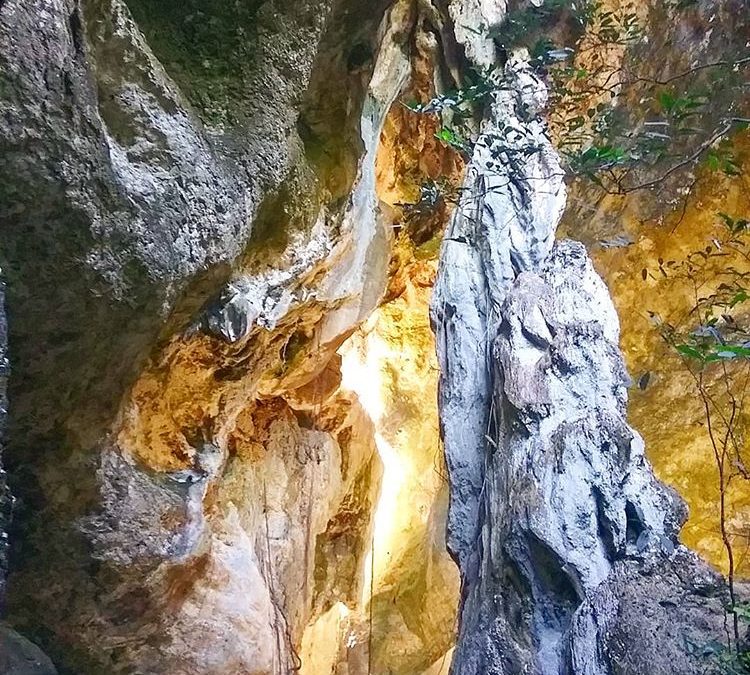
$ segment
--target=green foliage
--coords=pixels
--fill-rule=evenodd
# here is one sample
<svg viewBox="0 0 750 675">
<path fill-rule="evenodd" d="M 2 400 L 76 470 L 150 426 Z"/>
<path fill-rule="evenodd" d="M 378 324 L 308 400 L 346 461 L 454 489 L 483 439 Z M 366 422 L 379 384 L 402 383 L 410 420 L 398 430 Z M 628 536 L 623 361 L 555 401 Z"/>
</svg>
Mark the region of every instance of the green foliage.
<svg viewBox="0 0 750 675">
<path fill-rule="evenodd" d="M 680 95 L 671 89 L 665 89 L 657 93 L 656 99 L 661 109 L 665 116 L 675 121 L 680 122 L 693 116 L 698 115 L 707 102 L 707 96 L 699 94 L 687 93 Z"/>
<path fill-rule="evenodd" d="M 442 127 L 435 135 L 435 137 L 449 147 L 460 152 L 464 156 L 470 156 L 472 147 L 471 143 L 466 139 L 458 135 L 457 131 L 448 127 Z"/>
<path fill-rule="evenodd" d="M 625 148 L 608 145 L 597 146 L 593 145 L 581 151 L 567 154 L 569 166 L 575 173 L 587 176 L 594 180 L 597 180 L 597 173 L 603 170 L 610 169 L 625 164 L 631 158 L 628 154 Z"/>
<path fill-rule="evenodd" d="M 725 675 L 750 675 L 750 649 L 745 645 L 733 649 L 722 643 L 713 641 L 709 647 L 709 655 L 719 667 L 719 672 Z M 734 605 L 726 608 L 727 613 L 734 615 L 741 624 L 747 629 L 750 622 L 750 602 L 735 602 Z"/>
<path fill-rule="evenodd" d="M 701 655 L 710 659 L 716 666 L 722 675 L 750 675 L 750 651 L 743 649 L 739 650 L 735 650 L 718 641 L 712 641 L 702 647 Z"/>
<path fill-rule="evenodd" d="M 705 161 L 708 168 L 712 171 L 719 171 L 728 176 L 739 176 L 742 172 L 741 162 L 734 150 L 732 142 L 728 139 L 724 139 L 714 147 L 710 148 L 707 152 Z"/>
<path fill-rule="evenodd" d="M 421 103 L 414 101 L 402 103 L 412 112 L 420 114 L 435 114 L 440 115 L 447 111 L 463 110 L 470 104 L 481 101 L 491 93 L 497 90 L 486 75 L 475 73 L 473 81 L 466 84 L 465 88 L 450 91 L 436 96 L 426 103 Z"/>
<path fill-rule="evenodd" d="M 732 146 L 731 133 L 747 126 L 747 120 L 739 117 L 727 117 L 717 122 L 712 115 L 713 90 L 702 81 L 679 77 L 677 82 L 658 83 L 623 71 L 612 73 L 605 54 L 608 47 L 634 48 L 645 40 L 633 3 L 625 3 L 616 10 L 606 9 L 600 0 L 549 0 L 540 7 L 532 5 L 511 12 L 503 26 L 491 33 L 501 46 L 508 47 L 527 40 L 532 65 L 550 82 L 551 122 L 555 124 L 565 170 L 570 177 L 585 177 L 608 192 L 621 194 L 653 186 L 680 168 L 692 166 L 703 160 L 706 169 L 734 176 L 741 174 L 743 164 Z M 425 103 L 413 102 L 405 105 L 415 113 L 437 115 L 442 122 L 437 138 L 466 157 L 470 155 L 477 133 L 473 121 L 476 112 L 492 94 L 505 88 L 502 70 L 489 73 L 474 73 L 464 87 L 433 98 Z M 636 122 L 614 103 L 627 93 L 629 87 L 645 88 L 646 118 Z M 557 45 L 551 31 L 562 20 L 586 28 L 586 41 L 580 45 Z M 749 63 L 749 59 L 711 64 L 723 74 L 713 79 L 715 88 L 740 66 Z M 586 68 L 573 62 L 574 46 L 587 51 Z M 687 9 L 690 3 L 678 2 L 673 11 Z M 694 72 L 699 75 L 704 69 L 697 65 Z M 646 178 L 634 178 L 645 172 Z"/>
<path fill-rule="evenodd" d="M 730 232 L 735 235 L 739 235 L 747 231 L 750 226 L 750 222 L 746 219 L 735 219 L 723 212 L 719 212 L 718 215 L 721 220 Z"/>
<path fill-rule="evenodd" d="M 434 136 L 447 146 L 468 158 L 471 154 L 477 134 L 473 123 L 476 106 L 480 106 L 489 95 L 499 90 L 499 86 L 491 82 L 491 74 L 472 72 L 463 88 L 450 91 L 436 96 L 424 103 L 415 101 L 403 102 L 404 106 L 416 114 L 434 115 L 439 118 L 442 127 Z"/>
<path fill-rule="evenodd" d="M 713 667 L 709 672 L 724 675 L 750 675 L 750 653 L 746 650 L 734 650 L 718 640 L 712 640 L 703 644 L 698 644 L 690 640 L 686 640 L 685 648 L 687 653 L 711 662 Z"/>
<path fill-rule="evenodd" d="M 745 314 L 750 297 L 750 273 L 739 269 L 733 264 L 735 259 L 750 258 L 747 220 L 733 217 L 721 212 L 717 214 L 721 231 L 703 248 L 691 252 L 681 261 L 659 259 L 657 270 L 662 277 L 676 279 L 695 289 L 713 288 L 712 292 L 695 293 L 694 306 L 691 315 L 697 323 L 691 327 L 680 329 L 653 316 L 659 325 L 664 339 L 693 367 L 704 370 L 709 364 L 750 358 L 750 326 L 746 324 Z M 642 277 L 655 276 L 644 268 Z"/>
<path fill-rule="evenodd" d="M 589 10 L 593 19 L 597 21 L 597 36 L 602 43 L 613 45 L 626 45 L 643 38 L 643 31 L 632 4 L 621 7 L 616 10 L 605 10 L 603 2 L 594 2 Z"/>
<path fill-rule="evenodd" d="M 694 339 L 692 344 L 676 344 L 675 349 L 682 355 L 688 358 L 694 359 L 703 364 L 724 360 L 729 360 L 737 358 L 750 358 L 750 347 L 742 345 L 734 345 L 722 343 L 717 330 L 716 333 L 705 333 L 705 335 L 717 336 L 715 341 L 711 340 L 700 340 Z M 699 337 L 696 333 L 695 337 Z"/>
</svg>

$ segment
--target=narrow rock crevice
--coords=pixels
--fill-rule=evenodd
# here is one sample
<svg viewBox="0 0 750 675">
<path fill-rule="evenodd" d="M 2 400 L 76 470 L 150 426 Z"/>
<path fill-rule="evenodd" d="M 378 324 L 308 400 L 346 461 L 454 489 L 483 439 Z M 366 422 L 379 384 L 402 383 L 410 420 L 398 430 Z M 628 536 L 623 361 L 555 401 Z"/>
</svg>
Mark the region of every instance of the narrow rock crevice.
<svg viewBox="0 0 750 675">
<path fill-rule="evenodd" d="M 0 306 L 0 429 L 8 428 L 3 453 L 16 508 L 0 471 L 0 603 L 12 626 L 0 626 L 0 671 L 52 675 L 56 667 L 15 629 L 45 648 L 60 673 L 431 675 L 698 675 L 707 665 L 696 646 L 723 635 L 727 597 L 724 580 L 678 539 L 688 514 L 679 496 L 654 476 L 641 437 L 627 422 L 629 378 L 620 348 L 620 323 L 611 296 L 582 244 L 555 238 L 568 201 L 563 167 L 547 126 L 548 89 L 525 49 L 499 48 L 502 23 L 525 3 L 470 0 L 316 1 L 6 0 L 0 3 L 0 211 L 3 224 L 0 263 L 7 286 L 8 332 Z M 458 90 L 480 72 L 490 89 L 465 117 L 476 143 L 450 149 L 439 119 L 404 106 Z M 587 231 L 574 208 L 565 231 Z"/>
</svg>

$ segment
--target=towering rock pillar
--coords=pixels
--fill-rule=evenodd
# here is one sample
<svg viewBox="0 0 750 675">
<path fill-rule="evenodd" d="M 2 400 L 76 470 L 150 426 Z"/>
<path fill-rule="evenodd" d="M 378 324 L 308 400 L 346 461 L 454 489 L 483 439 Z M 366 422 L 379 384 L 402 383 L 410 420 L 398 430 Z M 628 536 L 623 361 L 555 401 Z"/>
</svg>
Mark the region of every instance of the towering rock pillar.
<svg viewBox="0 0 750 675">
<path fill-rule="evenodd" d="M 463 588 L 459 638 L 452 669 L 453 675 L 587 674 L 699 673 L 707 665 L 690 648 L 722 633 L 721 581 L 694 555 L 679 544 L 678 535 L 687 513 L 679 498 L 653 476 L 641 439 L 625 420 L 628 378 L 618 345 L 619 323 L 606 286 L 595 272 L 582 245 L 553 238 L 566 201 L 562 172 L 542 119 L 547 89 L 523 60 L 513 56 L 501 70 L 467 174 L 462 199 L 444 242 L 432 310 L 442 372 L 440 391 L 441 423 L 451 483 L 448 544 L 461 569 Z"/>
</svg>

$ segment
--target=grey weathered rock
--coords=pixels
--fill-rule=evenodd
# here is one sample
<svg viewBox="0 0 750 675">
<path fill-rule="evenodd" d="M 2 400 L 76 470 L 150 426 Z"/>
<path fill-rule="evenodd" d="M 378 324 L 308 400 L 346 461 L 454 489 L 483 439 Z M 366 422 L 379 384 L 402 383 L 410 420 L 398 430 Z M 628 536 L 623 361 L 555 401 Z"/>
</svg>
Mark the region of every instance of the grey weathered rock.
<svg viewBox="0 0 750 675">
<path fill-rule="evenodd" d="M 487 467 L 481 502 L 482 528 L 477 544 L 479 568 L 466 570 L 469 588 L 462 612 L 462 630 L 453 672 L 463 675 L 482 673 L 598 674 L 643 672 L 638 664 L 653 663 L 653 672 L 704 673 L 705 659 L 687 653 L 688 639 L 700 646 L 722 635 L 724 583 L 676 540 L 687 512 L 677 496 L 656 480 L 645 458 L 641 438 L 626 424 L 627 375 L 617 345 L 617 320 L 606 290 L 590 263 L 582 245 L 562 241 L 536 272 L 521 272 L 506 296 L 494 345 L 494 407 L 486 457 Z M 669 670 L 674 662 L 684 664 L 679 671 Z"/>
<path fill-rule="evenodd" d="M 309 489 L 289 495 L 282 485 L 267 498 L 275 509 L 282 556 L 309 562 L 275 568 L 268 558 L 259 484 L 246 491 L 234 481 L 258 481 L 252 461 L 221 464 L 222 476 L 183 484 L 169 477 L 194 462 L 201 441 L 216 443 L 224 453 L 238 416 L 263 396 L 273 399 L 303 385 L 325 366 L 338 339 L 376 304 L 385 281 L 387 242 L 369 181 L 362 192 L 357 217 L 345 221 L 365 142 L 372 153 L 382 118 L 400 85 L 400 35 L 378 30 L 388 2 L 326 0 L 168 3 L 113 0 L 10 0 L 0 3 L 0 208 L 3 236 L 0 257 L 7 279 L 15 370 L 7 458 L 19 499 L 17 548 L 8 604 L 14 622 L 31 636 L 43 636 L 53 657 L 77 672 L 231 672 L 291 662 L 289 629 L 297 642 L 310 612 L 316 538 L 344 500 L 367 502 L 379 479 L 368 443 L 346 460 L 352 474 L 341 480 L 339 465 L 331 464 L 328 501 L 307 505 Z M 216 424 L 209 404 L 193 426 L 168 410 L 176 434 L 165 441 L 173 465 L 148 466 L 149 438 L 140 457 L 118 443 L 119 425 L 138 408 L 128 397 L 137 378 L 150 367 L 164 381 L 163 347 L 178 355 L 182 344 L 209 344 L 216 357 L 198 377 L 233 389 Z M 308 476 L 318 462 L 335 460 L 339 447 L 332 433 L 308 434 L 281 405 L 286 442 L 311 435 L 316 452 L 299 459 L 294 451 L 268 460 L 275 480 Z M 310 367 L 295 380 L 285 367 L 286 343 L 321 333 L 324 310 L 355 308 L 324 331 L 330 344 L 319 351 L 309 338 Z M 371 110 L 362 111 L 382 40 L 392 58 Z M 349 283 L 315 298 L 313 279 L 345 269 Z M 201 621 L 202 593 L 210 595 L 214 614 L 210 628 Z M 260 377 L 283 371 L 293 382 L 259 385 Z M 351 551 L 352 566 L 362 565 L 363 550 Z M 233 631 L 219 649 L 203 649 Z M 201 406 L 189 395 L 186 406 Z"/>
<path fill-rule="evenodd" d="M 297 666 L 294 650 L 310 621 L 362 603 L 366 551 L 379 475 L 370 426 L 353 401 L 333 397 L 337 384 L 316 387 L 338 344 L 377 304 L 385 282 L 390 234 L 375 197 L 374 160 L 382 120 L 407 74 L 406 37 L 413 28 L 412 2 L 397 2 L 380 30 L 386 0 L 260 0 L 170 3 L 153 0 L 0 0 L 0 259 L 8 276 L 16 373 L 8 457 L 21 498 L 19 541 L 10 602 L 14 620 L 45 640 L 55 658 L 75 673 L 286 673 Z M 465 598 L 454 673 L 640 673 L 648 662 L 665 673 L 671 663 L 690 673 L 696 662 L 677 644 L 685 634 L 697 642 L 714 633 L 721 616 L 721 581 L 677 544 L 682 506 L 650 473 L 639 438 L 624 421 L 626 375 L 617 348 L 617 321 L 607 294 L 579 246 L 552 243 L 565 196 L 559 165 L 539 114 L 547 96 L 543 85 L 521 59 L 513 57 L 503 73 L 467 176 L 468 190 L 445 242 L 433 313 L 443 367 L 442 424 L 452 489 L 447 538 L 462 571 Z M 504 20 L 505 1 L 449 0 L 435 35 L 455 31 L 445 65 L 458 82 L 459 43 L 475 67 L 492 67 L 500 56 L 487 30 Z M 364 672 L 365 628 L 341 623 L 341 665 Z M 219 452 L 204 466 L 206 443 Z"/>
<path fill-rule="evenodd" d="M 10 371 L 10 364 L 7 351 L 7 319 L 5 309 L 5 285 L 0 280 L 0 613 L 3 609 L 5 597 L 6 579 L 8 568 L 9 542 L 8 530 L 10 526 L 13 502 L 2 461 L 3 457 L 2 449 L 5 443 L 8 405 L 7 390 L 7 381 Z"/>
<path fill-rule="evenodd" d="M 0 616 L 4 615 L 4 608 L 10 546 L 9 535 L 12 514 L 13 500 L 2 463 L 2 448 L 5 443 L 8 405 L 7 388 L 7 380 L 10 373 L 10 362 L 7 349 L 7 318 L 5 310 L 5 284 L 0 280 Z M 0 622 L 0 673 L 7 675 L 56 675 L 57 672 L 49 658 L 35 645 L 5 624 Z"/>
<path fill-rule="evenodd" d="M 57 671 L 47 656 L 37 647 L 6 625 L 0 622 L 0 672 L 4 675 L 56 675 Z"/>
<path fill-rule="evenodd" d="M 680 548 L 672 555 L 657 555 L 646 561 L 622 560 L 615 563 L 607 580 L 595 589 L 575 614 L 570 630 L 568 660 L 565 665 L 569 672 L 590 674 L 611 673 L 626 675 L 660 675 L 710 673 L 715 671 L 716 665 L 702 655 L 710 643 L 727 635 L 724 608 L 727 602 L 725 581 L 692 552 Z"/>
<path fill-rule="evenodd" d="M 460 564 L 464 589 L 459 636 L 451 672 L 455 675 L 599 675 L 679 672 L 698 675 L 711 665 L 689 644 L 702 645 L 723 635 L 724 581 L 678 542 L 678 535 L 687 513 L 679 497 L 656 479 L 644 455 L 643 442 L 626 420 L 628 376 L 618 347 L 619 323 L 607 289 L 594 270 L 582 244 L 552 241 L 565 201 L 561 170 L 540 118 L 546 89 L 516 56 L 506 65 L 502 91 L 495 96 L 467 173 L 466 191 L 444 243 L 432 311 L 441 363 L 441 422 L 452 489 L 447 539 Z"/>
<path fill-rule="evenodd" d="M 555 226 L 566 201 L 560 166 L 545 131 L 544 123 L 537 115 L 546 100 L 546 90 L 528 66 L 516 60 L 508 64 L 504 75 L 515 89 L 515 93 L 505 84 L 495 96 L 463 185 L 467 189 L 445 237 L 431 310 L 442 367 L 440 394 L 441 422 L 452 491 L 448 530 L 448 546 L 463 566 L 473 547 L 477 530 L 479 499 L 484 478 L 486 437 L 489 431 L 491 388 L 489 347 L 503 301 L 515 276 L 544 260 L 552 244 Z M 534 117 L 528 122 L 519 117 L 522 103 Z"/>
</svg>

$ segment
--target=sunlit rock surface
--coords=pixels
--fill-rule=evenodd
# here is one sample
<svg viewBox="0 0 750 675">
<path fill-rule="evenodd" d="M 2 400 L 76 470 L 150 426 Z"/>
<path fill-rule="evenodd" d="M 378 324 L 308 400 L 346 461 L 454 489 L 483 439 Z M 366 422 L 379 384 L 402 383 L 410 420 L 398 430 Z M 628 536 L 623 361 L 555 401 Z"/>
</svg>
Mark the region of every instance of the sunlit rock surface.
<svg viewBox="0 0 750 675">
<path fill-rule="evenodd" d="M 442 657 L 453 644 L 456 609 L 459 594 L 457 569 L 445 550 L 445 533 L 448 490 L 438 429 L 437 392 L 437 363 L 428 317 L 428 302 L 435 262 L 427 263 L 422 278 L 410 283 L 402 295 L 377 310 L 345 347 L 343 367 L 344 385 L 354 388 L 377 428 L 375 440 L 383 466 L 382 488 L 373 515 L 373 530 L 365 578 L 365 596 L 372 605 L 373 672 L 415 673 Z"/>
<path fill-rule="evenodd" d="M 435 139 L 439 123 L 400 106 L 462 86 L 470 69 L 495 67 L 506 58 L 490 35 L 506 17 L 505 1 L 453 0 L 447 3 L 325 0 L 221 2 L 6 0 L 0 3 L 0 215 L 3 231 L 0 259 L 7 277 L 13 371 L 7 464 L 18 497 L 7 617 L 70 673 L 437 675 L 469 673 L 693 673 L 695 662 L 673 648 L 684 635 L 717 637 L 723 599 L 721 581 L 676 542 L 683 508 L 650 472 L 639 436 L 624 421 L 627 379 L 617 347 L 617 316 L 582 247 L 553 241 L 566 196 L 557 159 L 538 113 L 547 99 L 543 83 L 514 55 L 503 71 L 512 88 L 493 96 L 465 183 L 466 190 L 443 244 L 429 330 L 428 307 L 442 234 L 453 208 L 444 198 L 432 212 L 409 216 L 426 180 L 462 184 L 465 160 Z M 674 454 L 678 405 L 650 426 L 651 396 L 681 401 L 680 380 L 657 377 L 633 401 L 636 420 L 657 445 L 656 466 L 710 514 L 711 493 L 690 492 L 707 468 L 698 462 L 685 481 L 686 454 Z M 608 250 L 596 254 L 625 316 L 641 301 L 640 269 L 648 252 L 674 245 L 636 232 L 626 257 Z M 656 371 L 662 355 L 638 324 L 627 322 L 622 344 L 637 371 Z M 53 667 L 26 639 L 2 627 L 0 640 L 41 672 Z M 599 219 L 579 218 L 568 231 L 592 244 L 617 208 L 604 202 Z M 715 536 L 702 540 L 696 527 L 686 534 L 704 552 L 715 554 Z M 741 187 L 714 195 L 744 209 Z M 663 286 L 648 278 L 655 300 L 669 305 Z"/>
<path fill-rule="evenodd" d="M 4 260 L 14 312 L 11 334 L 17 360 L 8 458 L 19 493 L 18 534 L 8 606 L 13 623 L 44 642 L 53 657 L 70 672 L 275 673 L 297 668 L 306 625 L 338 603 L 360 603 L 373 507 L 381 475 L 371 423 L 354 396 L 340 395 L 337 347 L 375 307 L 387 284 L 390 226 L 380 220 L 374 185 L 376 147 L 383 118 L 410 71 L 401 45 L 408 36 L 409 11 L 396 7 L 380 29 L 385 4 L 308 2 L 282 7 L 267 2 L 179 10 L 155 3 L 3 3 L 0 21 L 2 96 Z"/>
<path fill-rule="evenodd" d="M 42 641 L 66 672 L 245 673 L 399 672 L 412 674 L 451 661 L 459 578 L 443 544 L 447 490 L 437 427 L 435 358 L 427 311 L 439 233 L 448 211 L 421 225 L 412 242 L 392 250 L 399 201 L 409 201 L 423 178 L 461 172 L 461 160 L 438 146 L 433 121 L 400 115 L 394 101 L 408 81 L 411 94 L 434 95 L 443 32 L 409 1 L 377 5 L 314 1 L 280 7 L 271 2 L 180 7 L 136 0 L 80 6 L 65 2 L 5 3 L 2 8 L 3 138 L 8 148 L 2 194 L 9 232 L 2 252 L 17 309 L 11 337 L 18 353 L 9 457 L 21 497 L 9 613 L 14 623 Z M 371 334 L 374 381 L 365 381 L 347 364 Z M 387 294 L 388 303 L 346 347 L 341 347 Z M 396 157 L 418 135 L 423 150 Z M 392 446 L 406 476 L 380 450 Z M 388 111 L 392 143 L 380 137 Z M 24 252 L 23 240 L 33 230 L 35 250 Z"/>
<path fill-rule="evenodd" d="M 533 267 L 546 256 L 552 246 L 555 225 L 563 210 L 565 191 L 557 160 L 540 118 L 525 126 L 519 119 L 514 96 L 521 96 L 538 110 L 545 100 L 545 88 L 529 68 L 519 63 L 507 67 L 507 76 L 520 93 L 503 92 L 494 96 L 492 112 L 480 138 L 465 181 L 466 191 L 445 237 L 441 257 L 441 268 L 432 302 L 432 313 L 441 368 L 440 404 L 447 463 L 452 486 L 447 543 L 463 568 L 474 551 L 479 524 L 479 505 L 485 474 L 485 450 L 490 426 L 492 377 L 488 350 L 505 296 L 516 274 Z M 517 159 L 529 145 L 538 148 L 524 165 Z M 499 149 L 507 143 L 510 149 L 505 153 Z M 512 129 L 507 137 L 501 130 Z"/>
<path fill-rule="evenodd" d="M 719 533 L 719 483 L 716 464 L 706 429 L 705 411 L 693 378 L 673 350 L 661 338 L 658 325 L 649 312 L 672 324 L 689 326 L 692 318 L 688 313 L 695 300 L 684 280 L 677 275 L 664 277 L 659 270 L 658 259 L 682 261 L 693 252 L 714 245 L 712 241 L 725 237 L 717 212 L 747 213 L 750 204 L 747 199 L 749 185 L 746 178 L 729 179 L 705 175 L 683 217 L 677 212 L 661 223 L 650 221 L 640 224 L 627 213 L 621 221 L 631 243 L 611 249 L 594 242 L 593 253 L 595 263 L 608 282 L 623 326 L 621 345 L 633 379 L 630 397 L 631 422 L 644 436 L 649 456 L 659 476 L 676 488 L 687 502 L 691 514 L 681 534 L 684 542 L 726 572 L 726 554 Z M 729 492 L 730 531 L 738 552 L 739 574 L 746 577 L 748 560 L 744 554 L 750 511 L 750 487 L 744 480 L 736 480 Z M 714 261 L 700 277 L 701 295 L 708 295 L 721 281 L 721 266 L 749 269 L 743 254 L 727 249 L 728 256 Z M 682 219 L 675 229 L 675 219 Z"/>
</svg>

